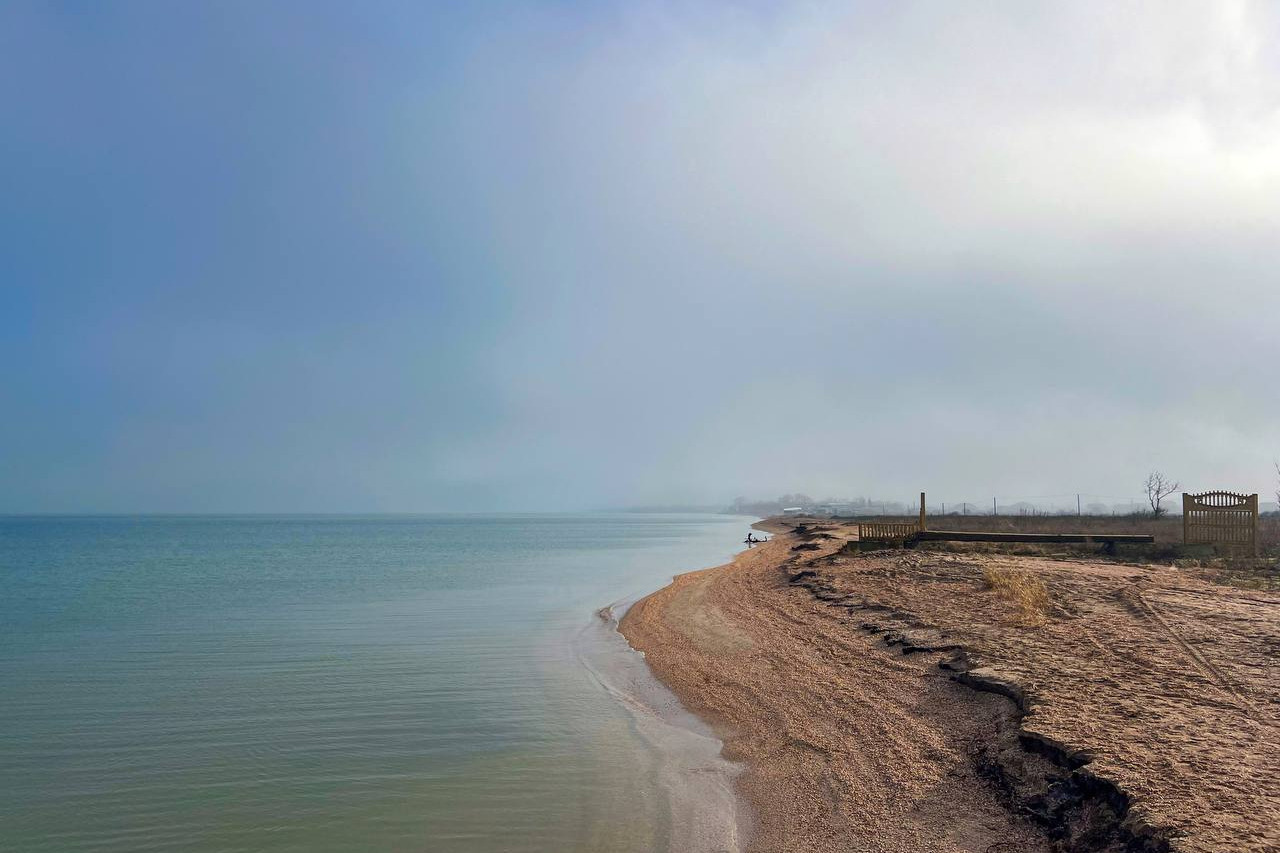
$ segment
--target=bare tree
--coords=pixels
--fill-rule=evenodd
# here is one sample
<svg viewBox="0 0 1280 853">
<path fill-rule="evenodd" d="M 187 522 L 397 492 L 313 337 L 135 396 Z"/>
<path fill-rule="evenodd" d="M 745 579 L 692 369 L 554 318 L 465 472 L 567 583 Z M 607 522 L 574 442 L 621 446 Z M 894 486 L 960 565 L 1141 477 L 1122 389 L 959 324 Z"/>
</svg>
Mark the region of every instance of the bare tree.
<svg viewBox="0 0 1280 853">
<path fill-rule="evenodd" d="M 1160 518 L 1166 511 L 1161 505 L 1164 498 L 1181 488 L 1178 482 L 1169 480 L 1162 472 L 1155 471 L 1150 473 L 1146 481 L 1145 486 L 1147 497 L 1152 509 L 1153 517 Z"/>
</svg>

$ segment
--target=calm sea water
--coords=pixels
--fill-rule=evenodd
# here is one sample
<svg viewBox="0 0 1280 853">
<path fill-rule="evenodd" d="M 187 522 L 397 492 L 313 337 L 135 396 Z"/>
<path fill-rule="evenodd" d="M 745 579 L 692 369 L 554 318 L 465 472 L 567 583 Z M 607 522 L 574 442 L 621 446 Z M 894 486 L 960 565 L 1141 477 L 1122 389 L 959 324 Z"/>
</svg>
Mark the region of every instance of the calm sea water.
<svg viewBox="0 0 1280 853">
<path fill-rule="evenodd" d="M 740 547 L 747 520 L 733 517 L 620 514 L 566 516 L 0 518 L 0 849 L 8 851 L 616 851 L 655 851 L 675 847 L 673 819 L 682 809 L 650 721 L 636 717 L 637 658 L 594 611 L 661 586 L 676 572 L 723 562 Z"/>
</svg>

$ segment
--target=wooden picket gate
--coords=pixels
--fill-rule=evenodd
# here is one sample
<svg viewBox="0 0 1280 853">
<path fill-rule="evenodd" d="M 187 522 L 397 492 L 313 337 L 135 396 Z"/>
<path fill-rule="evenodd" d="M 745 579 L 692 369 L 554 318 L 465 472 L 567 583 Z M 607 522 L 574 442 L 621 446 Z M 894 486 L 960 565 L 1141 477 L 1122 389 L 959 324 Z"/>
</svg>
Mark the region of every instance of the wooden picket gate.
<svg viewBox="0 0 1280 853">
<path fill-rule="evenodd" d="M 1183 493 L 1184 544 L 1213 544 L 1240 551 L 1246 550 L 1256 556 L 1259 507 L 1257 494 L 1247 495 L 1225 491 L 1212 491 L 1198 494 Z"/>
<path fill-rule="evenodd" d="M 914 522 L 864 522 L 858 524 L 858 541 L 862 543 L 874 543 L 881 542 L 901 546 L 914 541 L 926 528 L 926 495 L 921 491 L 918 520 Z"/>
<path fill-rule="evenodd" d="M 871 541 L 902 542 L 913 538 L 921 532 L 923 526 L 917 522 L 863 522 L 858 524 L 858 531 L 859 541 Z"/>
</svg>

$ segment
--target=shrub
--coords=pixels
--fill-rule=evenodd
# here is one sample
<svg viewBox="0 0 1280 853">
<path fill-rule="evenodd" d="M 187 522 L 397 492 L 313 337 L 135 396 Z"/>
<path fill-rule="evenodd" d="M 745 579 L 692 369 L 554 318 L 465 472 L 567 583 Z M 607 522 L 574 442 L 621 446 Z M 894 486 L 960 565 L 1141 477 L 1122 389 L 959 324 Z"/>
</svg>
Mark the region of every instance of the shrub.
<svg viewBox="0 0 1280 853">
<path fill-rule="evenodd" d="M 987 586 L 1011 602 L 1018 608 L 1024 624 L 1042 624 L 1050 610 L 1050 600 L 1047 588 L 1039 578 L 1027 571 L 988 566 L 984 570 L 984 580 Z"/>
</svg>

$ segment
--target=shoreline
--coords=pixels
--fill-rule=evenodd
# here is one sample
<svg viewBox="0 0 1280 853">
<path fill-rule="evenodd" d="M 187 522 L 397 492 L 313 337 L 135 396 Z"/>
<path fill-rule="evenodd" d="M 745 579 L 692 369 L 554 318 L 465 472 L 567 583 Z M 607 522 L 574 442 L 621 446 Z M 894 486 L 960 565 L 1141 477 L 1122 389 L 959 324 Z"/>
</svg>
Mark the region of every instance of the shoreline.
<svg viewBox="0 0 1280 853">
<path fill-rule="evenodd" d="M 840 853 L 907 851 L 1267 851 L 1280 841 L 1280 764 L 1273 682 L 1268 688 L 1265 649 L 1276 642 L 1280 597 L 1214 585 L 1173 568 L 1025 557 L 900 551 L 855 556 L 842 548 L 854 535 L 846 524 L 786 520 L 763 525 L 775 538 L 719 567 L 686 573 L 632 605 L 618 628 L 663 683 L 723 740 L 725 758 L 745 764 L 736 788 L 752 812 L 754 834 L 746 850 Z M 1037 626 L 1021 622 L 1013 605 L 983 582 L 990 567 L 1033 573 L 1051 586 L 1052 610 Z"/>
<path fill-rule="evenodd" d="M 677 696 L 652 672 L 642 653 L 633 649 L 618 628 L 620 619 L 637 599 L 624 599 L 597 610 L 590 623 L 580 631 L 574 643 L 578 659 L 594 680 L 627 712 L 634 734 L 643 742 L 653 763 L 647 770 L 655 790 L 661 793 L 664 819 L 660 847 L 668 853 L 742 853 L 746 822 L 743 805 L 733 783 L 744 768 L 722 756 L 723 743 L 703 721 L 684 707 Z"/>
<path fill-rule="evenodd" d="M 981 851 L 1008 840 L 1024 851 L 1049 851 L 1040 833 L 1007 812 L 987 783 L 965 769 L 968 751 L 953 744 L 949 724 L 904 708 L 889 721 L 872 709 L 880 702 L 874 689 L 847 703 L 843 713 L 825 691 L 834 675 L 823 659 L 836 650 L 826 644 L 835 637 L 793 632 L 797 615 L 770 599 L 781 581 L 778 571 L 794 543 L 781 527 L 758 526 L 774 535 L 768 544 L 745 550 L 725 565 L 681 574 L 670 584 L 635 603 L 620 622 L 620 630 L 631 646 L 641 652 L 657 678 L 722 739 L 726 759 L 746 765 L 736 788 L 749 809 L 753 830 L 746 850 L 830 853 L 849 851 Z M 868 645 L 855 651 L 865 666 L 863 683 L 889 679 L 916 704 L 925 697 L 910 689 L 921 678 L 915 667 L 888 667 Z M 967 720 L 970 739 L 995 721 L 1003 711 L 990 696 L 977 698 L 978 711 Z M 964 704 L 955 687 L 930 697 L 940 706 Z M 883 735 L 900 723 L 907 741 Z"/>
</svg>

